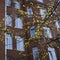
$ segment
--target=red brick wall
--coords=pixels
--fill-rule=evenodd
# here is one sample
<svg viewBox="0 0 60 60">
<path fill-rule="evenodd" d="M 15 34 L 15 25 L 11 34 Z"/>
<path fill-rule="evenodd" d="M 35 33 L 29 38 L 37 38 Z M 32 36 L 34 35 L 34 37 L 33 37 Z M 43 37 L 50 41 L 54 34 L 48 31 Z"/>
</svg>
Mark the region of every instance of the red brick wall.
<svg viewBox="0 0 60 60">
<path fill-rule="evenodd" d="M 1 30 L 4 28 L 4 22 L 5 10 L 5 4 L 4 0 L 0 0 L 0 60 L 5 60 L 5 55 L 4 57 L 5 53 L 5 48 L 4 35 L 4 31 Z"/>
</svg>

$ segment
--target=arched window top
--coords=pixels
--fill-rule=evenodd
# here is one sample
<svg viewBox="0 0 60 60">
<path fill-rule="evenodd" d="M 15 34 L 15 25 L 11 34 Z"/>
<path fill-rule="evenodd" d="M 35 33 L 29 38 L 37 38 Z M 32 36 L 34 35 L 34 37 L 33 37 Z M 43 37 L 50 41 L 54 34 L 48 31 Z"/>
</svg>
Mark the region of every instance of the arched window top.
<svg viewBox="0 0 60 60">
<path fill-rule="evenodd" d="M 43 27 L 44 31 L 44 36 L 48 38 L 52 38 L 52 33 L 50 28 L 48 27 Z"/>
<path fill-rule="evenodd" d="M 48 27 L 43 27 L 43 29 L 51 29 Z"/>
<path fill-rule="evenodd" d="M 30 30 L 31 29 L 34 29 L 35 27 L 36 26 L 31 26 Z"/>
<path fill-rule="evenodd" d="M 14 6 L 16 9 L 20 9 L 20 2 L 19 2 L 16 0 L 14 0 Z"/>
<path fill-rule="evenodd" d="M 38 51 L 38 47 L 34 47 L 32 48 L 34 51 Z"/>
<path fill-rule="evenodd" d="M 39 2 L 43 3 L 43 0 L 36 0 Z"/>
<path fill-rule="evenodd" d="M 23 19 L 19 17 L 15 17 L 15 19 L 20 20 L 21 20 Z"/>
<path fill-rule="evenodd" d="M 54 51 L 55 49 L 51 47 L 48 47 L 48 51 Z"/>
<path fill-rule="evenodd" d="M 57 58 L 55 48 L 49 47 L 48 45 L 48 49 L 49 59 L 52 60 L 57 60 Z"/>
<path fill-rule="evenodd" d="M 15 36 L 17 40 L 23 40 L 23 37 L 19 36 Z"/>
</svg>

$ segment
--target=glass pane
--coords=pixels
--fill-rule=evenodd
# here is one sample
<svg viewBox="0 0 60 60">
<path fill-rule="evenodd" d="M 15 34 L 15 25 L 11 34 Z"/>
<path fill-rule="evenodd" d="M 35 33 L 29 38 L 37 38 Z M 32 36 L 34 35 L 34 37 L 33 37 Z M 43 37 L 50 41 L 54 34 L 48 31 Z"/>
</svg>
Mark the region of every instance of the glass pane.
<svg viewBox="0 0 60 60">
<path fill-rule="evenodd" d="M 11 0 L 5 0 L 5 2 L 6 6 L 10 6 L 11 4 Z"/>
<path fill-rule="evenodd" d="M 34 30 L 35 26 L 32 26 L 30 30 L 30 33 L 31 37 L 35 35 L 35 28 Z"/>
<path fill-rule="evenodd" d="M 15 5 L 16 10 L 17 9 L 20 9 L 20 3 L 18 1 L 14 1 Z"/>
<path fill-rule="evenodd" d="M 6 14 L 6 18 L 5 25 L 8 26 L 12 26 L 12 20 L 11 16 L 7 15 Z"/>
<path fill-rule="evenodd" d="M 32 17 L 33 13 L 32 15 L 32 8 L 30 7 L 31 8 L 27 8 L 28 16 L 28 17 Z"/>
<path fill-rule="evenodd" d="M 24 42 L 23 38 L 17 36 L 17 50 L 22 51 L 24 51 Z"/>
<path fill-rule="evenodd" d="M 15 22 L 16 28 L 21 28 L 22 30 L 23 26 L 22 21 L 20 18 L 16 18 Z"/>
<path fill-rule="evenodd" d="M 39 48 L 36 47 L 32 48 L 33 54 L 33 56 L 34 60 L 38 60 L 39 52 L 38 54 L 38 49 Z"/>
<path fill-rule="evenodd" d="M 47 27 L 43 27 L 44 31 L 45 38 L 46 37 L 52 38 L 52 33 L 50 29 L 50 28 Z"/>
<path fill-rule="evenodd" d="M 55 54 L 55 49 L 50 47 L 48 47 L 48 52 L 50 60 L 57 60 L 56 53 Z"/>
<path fill-rule="evenodd" d="M 43 3 L 43 0 L 37 0 L 42 3 Z"/>
<path fill-rule="evenodd" d="M 5 48 L 8 49 L 12 49 L 12 36 L 11 38 L 10 34 L 5 34 Z"/>
</svg>

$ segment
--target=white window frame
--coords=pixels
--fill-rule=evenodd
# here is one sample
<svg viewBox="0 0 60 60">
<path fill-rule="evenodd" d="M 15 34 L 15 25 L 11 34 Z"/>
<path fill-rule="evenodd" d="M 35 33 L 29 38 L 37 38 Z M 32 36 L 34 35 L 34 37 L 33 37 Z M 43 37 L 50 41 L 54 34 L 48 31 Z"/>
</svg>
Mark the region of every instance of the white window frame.
<svg viewBox="0 0 60 60">
<path fill-rule="evenodd" d="M 16 1 L 14 1 L 14 5 L 15 9 L 20 9 L 20 2 Z"/>
<path fill-rule="evenodd" d="M 32 7 L 27 7 L 27 9 L 28 17 L 32 17 L 33 14 Z"/>
<path fill-rule="evenodd" d="M 5 25 L 6 26 L 12 26 L 12 17 L 10 15 L 6 15 L 5 20 L 6 18 Z"/>
<path fill-rule="evenodd" d="M 42 18 L 46 18 L 45 17 L 47 13 L 47 11 L 43 9 L 40 9 L 40 15 Z"/>
<path fill-rule="evenodd" d="M 35 34 L 35 26 L 32 26 L 30 29 L 30 35 L 32 38 Z M 34 30 L 34 34 L 32 34 L 33 32 Z"/>
<path fill-rule="evenodd" d="M 56 29 L 60 28 L 60 22 L 58 20 L 54 20 L 55 24 L 55 26 L 58 28 Z"/>
<path fill-rule="evenodd" d="M 43 27 L 44 31 L 44 36 L 48 38 L 52 38 L 52 33 L 50 28 L 48 27 Z"/>
<path fill-rule="evenodd" d="M 38 60 L 39 56 L 38 47 L 33 47 L 32 50 L 33 55 L 33 59 L 36 60 Z M 36 58 L 37 58 L 38 59 L 36 59 Z"/>
<path fill-rule="evenodd" d="M 11 6 L 11 0 L 5 0 L 5 5 L 7 6 Z"/>
<path fill-rule="evenodd" d="M 24 39 L 22 37 L 18 36 L 16 36 L 16 46 L 18 51 L 25 51 L 24 44 Z"/>
<path fill-rule="evenodd" d="M 56 53 L 54 48 L 48 47 L 48 51 L 49 57 L 50 60 L 57 60 L 57 58 Z"/>
<path fill-rule="evenodd" d="M 45 1 L 41 0 L 36 0 L 39 2 L 43 3 Z"/>
<path fill-rule="evenodd" d="M 5 33 L 5 49 L 13 49 L 12 44 L 12 36 L 9 34 Z"/>
<path fill-rule="evenodd" d="M 23 22 L 21 18 L 15 18 L 15 28 L 19 28 L 22 29 L 23 27 Z"/>
</svg>

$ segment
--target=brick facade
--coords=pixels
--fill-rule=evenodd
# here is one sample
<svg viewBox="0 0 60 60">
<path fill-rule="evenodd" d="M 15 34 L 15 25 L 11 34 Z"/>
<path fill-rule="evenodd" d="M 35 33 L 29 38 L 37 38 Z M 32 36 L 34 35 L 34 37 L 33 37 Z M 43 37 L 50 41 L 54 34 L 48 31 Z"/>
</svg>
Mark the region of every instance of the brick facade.
<svg viewBox="0 0 60 60">
<path fill-rule="evenodd" d="M 33 56 L 32 49 L 34 47 L 38 47 L 38 49 L 39 55 L 38 60 L 49 60 L 48 51 L 48 46 L 55 48 L 57 57 L 57 60 L 60 60 L 60 47 L 59 49 L 60 43 L 59 45 L 60 41 L 53 41 L 50 43 L 49 44 L 50 41 L 55 39 L 58 40 L 58 38 L 56 37 L 60 36 L 60 29 L 57 30 L 56 26 L 54 25 L 54 21 L 57 17 L 60 21 L 60 6 L 59 4 L 56 10 L 54 11 L 57 13 L 52 15 L 54 16 L 50 16 L 47 20 L 44 26 L 46 26 L 50 28 L 51 28 L 51 30 L 53 38 L 51 39 L 45 38 L 44 35 L 44 30 L 37 27 L 40 26 L 43 21 L 41 21 L 42 19 L 39 13 L 40 13 L 40 9 L 42 8 L 43 9 L 48 10 L 49 6 L 52 5 L 52 7 L 55 1 L 52 1 L 44 0 L 44 3 L 39 2 L 35 0 L 34 1 L 32 0 L 27 1 L 23 0 L 18 0 L 16 1 L 20 2 L 21 6 L 20 9 L 15 9 L 14 6 L 14 0 L 11 1 L 11 6 L 7 7 L 5 7 L 5 3 L 4 0 L 1 0 L 0 5 L 1 6 L 0 9 L 0 17 L 1 15 L 0 20 L 0 26 L 2 30 L 0 32 L 0 38 L 1 36 L 0 41 L 0 54 L 1 52 L 0 57 L 1 60 L 5 60 L 5 53 L 6 55 L 5 48 L 5 34 L 6 32 L 12 35 L 13 37 L 12 36 L 13 44 L 13 49 L 11 50 L 7 49 L 6 52 L 7 50 L 7 56 L 8 60 L 10 59 L 11 60 L 21 60 L 19 59 L 24 60 L 33 60 Z M 24 52 L 20 51 L 18 51 L 16 47 L 17 47 L 16 44 L 16 40 L 15 36 L 20 36 L 24 38 L 25 51 Z M 21 29 L 15 28 L 15 16 L 22 18 L 23 22 L 23 29 Z M 12 18 L 12 27 L 10 26 L 6 26 L 5 28 L 5 21 L 4 16 L 5 18 L 5 13 L 10 14 Z M 35 37 L 32 38 L 30 35 L 30 29 L 32 26 L 35 26 L 36 33 L 39 28 L 40 33 L 39 31 L 40 34 L 37 36 L 42 36 L 40 38 L 35 36 Z M 27 7 L 32 7 L 32 9 L 33 13 L 31 14 L 33 14 L 32 17 L 28 17 L 27 12 Z M 50 22 L 49 23 L 49 24 L 46 23 Z"/>
</svg>

